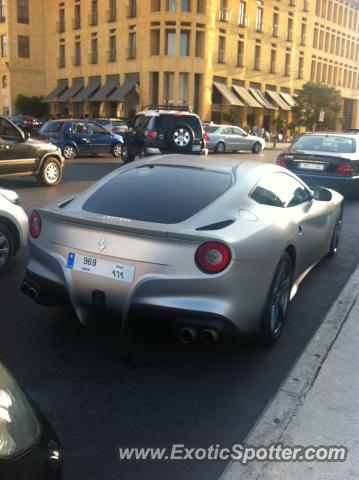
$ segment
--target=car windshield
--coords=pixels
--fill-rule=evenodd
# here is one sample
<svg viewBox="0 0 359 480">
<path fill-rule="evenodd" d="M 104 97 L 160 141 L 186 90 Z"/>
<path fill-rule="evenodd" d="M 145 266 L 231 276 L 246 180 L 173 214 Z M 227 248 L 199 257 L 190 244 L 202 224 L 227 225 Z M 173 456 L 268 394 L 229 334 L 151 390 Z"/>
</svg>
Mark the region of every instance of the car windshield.
<svg viewBox="0 0 359 480">
<path fill-rule="evenodd" d="M 129 170 L 118 174 L 96 191 L 84 204 L 83 209 L 89 212 L 117 217 L 156 223 L 172 224 L 179 223 L 191 217 L 211 203 L 226 191 L 232 185 L 232 178 L 230 174 L 196 168 L 164 165 L 147 165 Z"/>
<path fill-rule="evenodd" d="M 292 145 L 291 150 L 304 150 L 326 152 L 349 153 L 354 153 L 356 149 L 356 144 L 354 139 L 348 137 L 342 136 L 318 135 L 307 135 L 300 138 Z"/>
<path fill-rule="evenodd" d="M 55 121 L 49 121 L 45 123 L 41 129 L 41 133 L 58 133 L 60 130 L 63 124 L 63 122 Z"/>
<path fill-rule="evenodd" d="M 204 127 L 205 132 L 208 133 L 212 133 L 216 131 L 220 127 L 216 126 L 212 126 L 208 125 Z"/>
</svg>

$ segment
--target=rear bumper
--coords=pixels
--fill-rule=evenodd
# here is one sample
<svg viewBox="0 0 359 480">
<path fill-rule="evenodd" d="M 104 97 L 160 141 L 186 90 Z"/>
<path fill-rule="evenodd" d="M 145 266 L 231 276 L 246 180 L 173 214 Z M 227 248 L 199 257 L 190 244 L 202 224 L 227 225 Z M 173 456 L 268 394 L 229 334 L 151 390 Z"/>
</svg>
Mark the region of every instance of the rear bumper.
<svg viewBox="0 0 359 480">
<path fill-rule="evenodd" d="M 67 269 L 65 259 L 59 254 L 50 254 L 30 241 L 30 258 L 24 281 L 26 288 L 33 288 L 36 292 L 35 301 L 40 304 L 49 305 L 58 305 L 71 304 L 81 322 L 85 324 L 96 317 L 109 316 L 116 318 L 125 326 L 131 325 L 133 312 L 155 313 L 156 318 L 163 317 L 168 325 L 188 325 L 214 327 L 225 335 L 244 334 L 255 333 L 258 329 L 275 268 L 275 262 L 246 262 L 234 261 L 227 271 L 222 274 L 214 276 L 206 276 L 200 272 L 188 276 L 165 271 L 147 264 L 136 264 L 136 277 L 132 284 L 118 283 L 111 279 L 74 271 Z M 144 315 L 146 321 L 150 315 Z"/>
<path fill-rule="evenodd" d="M 344 176 L 336 175 L 323 175 L 312 173 L 303 173 L 296 171 L 292 171 L 297 175 L 306 183 L 311 187 L 320 186 L 332 189 L 341 193 L 347 196 L 359 196 L 359 176 L 355 177 Z"/>
</svg>

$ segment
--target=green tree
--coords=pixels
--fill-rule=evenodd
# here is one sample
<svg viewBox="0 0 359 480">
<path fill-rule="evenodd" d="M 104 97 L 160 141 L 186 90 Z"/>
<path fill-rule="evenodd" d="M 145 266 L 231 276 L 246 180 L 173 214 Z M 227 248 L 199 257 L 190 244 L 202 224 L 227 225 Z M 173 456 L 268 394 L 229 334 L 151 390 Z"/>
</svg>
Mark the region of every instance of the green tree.
<svg viewBox="0 0 359 480">
<path fill-rule="evenodd" d="M 48 115 L 49 109 L 49 104 L 41 102 L 44 97 L 36 96 L 29 97 L 21 94 L 16 98 L 15 104 L 16 112 L 26 115 L 32 115 L 36 117 L 43 117 Z"/>
<path fill-rule="evenodd" d="M 236 109 L 231 109 L 230 112 L 228 112 L 223 114 L 223 120 L 229 124 L 232 125 L 240 125 L 240 114 L 238 110 Z"/>
<path fill-rule="evenodd" d="M 306 83 L 296 99 L 298 105 L 292 109 L 293 117 L 293 121 L 297 126 L 301 125 L 312 131 L 330 129 L 335 129 L 339 114 L 341 109 L 340 92 L 333 87 L 324 84 L 310 82 Z M 319 121 L 320 115 L 323 119 L 324 114 L 324 121 Z"/>
</svg>

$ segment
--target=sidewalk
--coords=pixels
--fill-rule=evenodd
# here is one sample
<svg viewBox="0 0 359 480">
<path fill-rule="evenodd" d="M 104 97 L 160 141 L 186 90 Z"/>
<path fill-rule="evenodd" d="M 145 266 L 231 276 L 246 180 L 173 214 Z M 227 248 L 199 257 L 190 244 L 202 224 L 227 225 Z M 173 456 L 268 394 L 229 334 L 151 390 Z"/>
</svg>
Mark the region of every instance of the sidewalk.
<svg viewBox="0 0 359 480">
<path fill-rule="evenodd" d="M 285 151 L 291 144 L 287 142 L 283 142 L 279 143 L 276 144 L 276 147 L 273 147 L 273 141 L 269 141 L 271 142 L 266 142 L 265 150 L 278 150 Z"/>
<path fill-rule="evenodd" d="M 339 296 L 320 328 L 299 359 L 275 396 L 245 441 L 246 445 L 255 446 L 267 446 L 280 443 L 284 446 L 345 446 L 349 449 L 346 462 L 253 462 L 244 467 L 238 463 L 230 463 L 220 480 L 338 480 L 359 479 L 359 297 L 359 269 L 358 267 Z"/>
</svg>

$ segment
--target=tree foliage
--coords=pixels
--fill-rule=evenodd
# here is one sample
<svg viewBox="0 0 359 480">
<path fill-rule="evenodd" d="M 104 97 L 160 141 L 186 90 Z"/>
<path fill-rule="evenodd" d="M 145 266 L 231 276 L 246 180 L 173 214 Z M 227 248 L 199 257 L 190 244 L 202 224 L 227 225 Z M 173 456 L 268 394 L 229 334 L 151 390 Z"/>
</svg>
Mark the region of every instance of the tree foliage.
<svg viewBox="0 0 359 480">
<path fill-rule="evenodd" d="M 43 117 L 47 115 L 49 111 L 49 107 L 47 103 L 41 103 L 42 97 L 35 96 L 29 97 L 21 94 L 16 98 L 15 104 L 16 112 L 26 115 L 32 115 L 36 117 Z"/>
<path fill-rule="evenodd" d="M 302 90 L 296 99 L 298 106 L 292 109 L 293 115 L 293 122 L 298 125 L 304 126 L 308 129 L 312 131 L 330 129 L 335 129 L 339 114 L 341 109 L 340 92 L 333 87 L 324 84 L 309 82 L 304 85 Z M 324 112 L 324 122 L 319 122 L 321 112 Z"/>
</svg>

